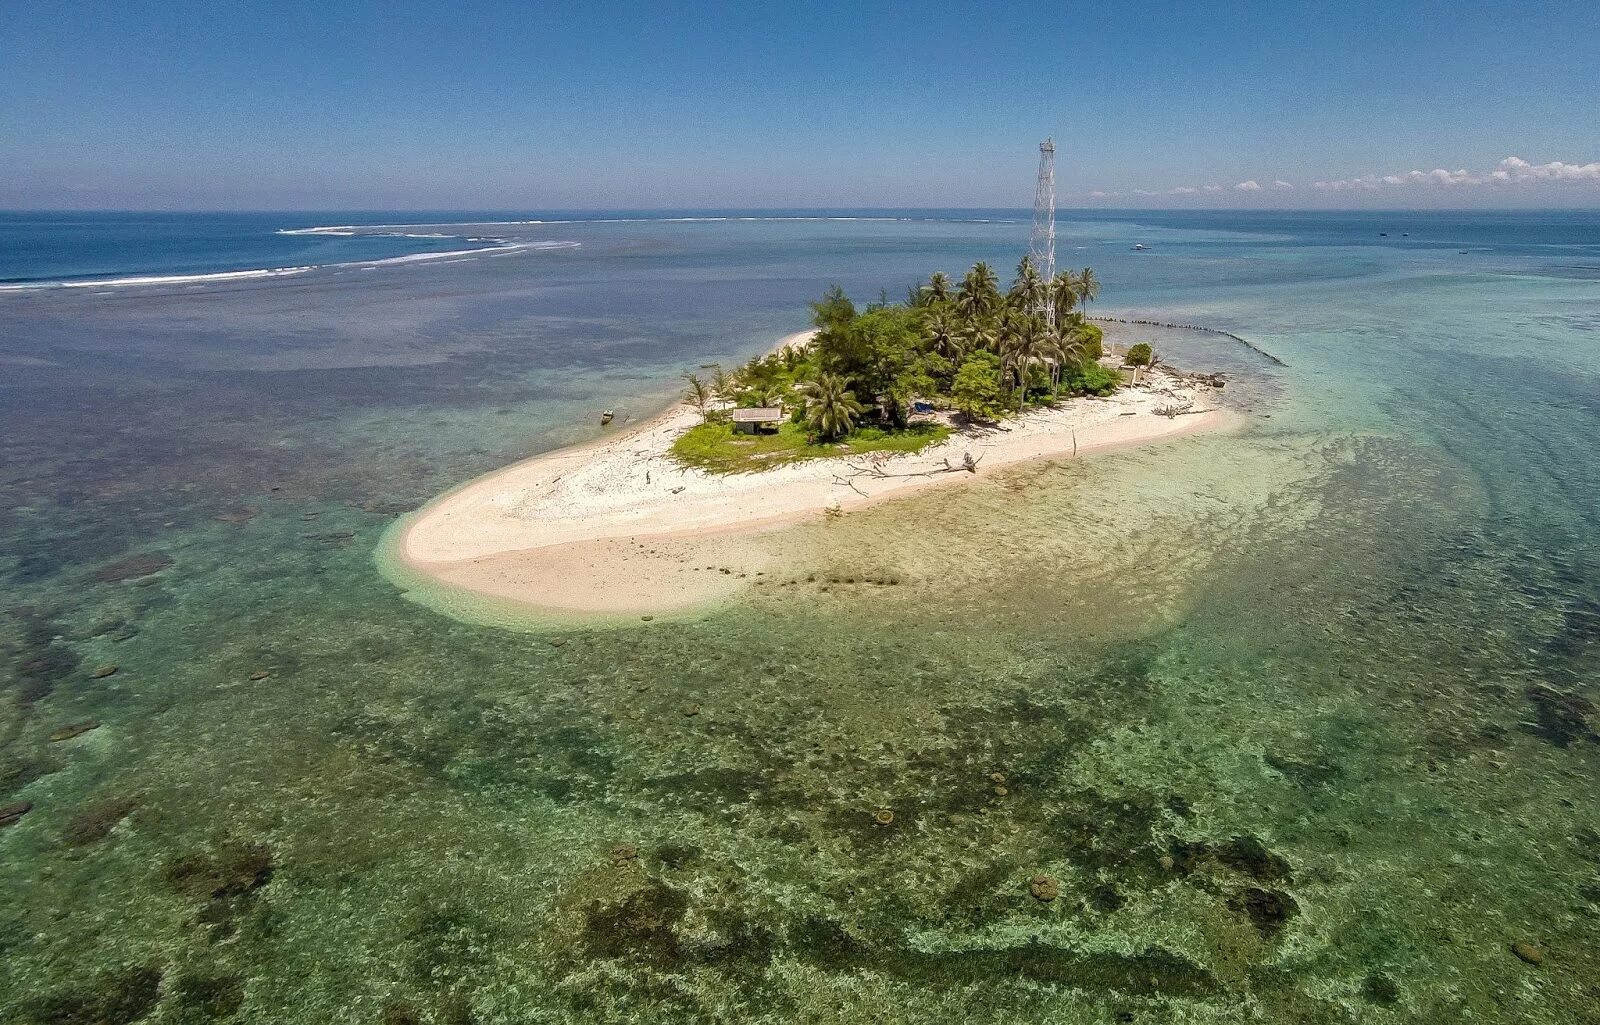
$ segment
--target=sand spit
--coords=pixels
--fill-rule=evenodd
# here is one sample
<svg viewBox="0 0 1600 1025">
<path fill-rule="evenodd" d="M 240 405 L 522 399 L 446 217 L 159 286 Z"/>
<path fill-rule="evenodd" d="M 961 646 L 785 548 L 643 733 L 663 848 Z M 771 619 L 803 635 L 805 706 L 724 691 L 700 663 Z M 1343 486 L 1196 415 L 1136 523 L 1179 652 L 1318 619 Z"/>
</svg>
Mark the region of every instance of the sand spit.
<svg viewBox="0 0 1600 1025">
<path fill-rule="evenodd" d="M 763 547 L 752 542 L 763 531 L 939 486 L 955 486 L 1022 462 L 1087 454 L 1162 440 L 1220 426 L 1226 419 L 1216 391 L 1159 369 L 1107 399 L 1078 399 L 985 429 L 964 430 L 919 454 L 808 460 L 749 474 L 721 475 L 681 466 L 668 453 L 676 436 L 700 421 L 695 410 L 681 405 L 624 433 L 523 461 L 444 495 L 398 525 L 389 555 L 409 575 L 477 596 L 556 614 L 647 615 L 687 610 L 735 594 L 765 565 Z M 977 461 L 978 473 L 944 472 L 947 465 L 960 466 L 968 454 Z M 1182 415 L 1164 417 L 1157 408 L 1187 407 Z M 790 345 L 808 336 L 804 332 L 783 341 Z M 740 573 L 718 572 L 733 564 Z"/>
</svg>

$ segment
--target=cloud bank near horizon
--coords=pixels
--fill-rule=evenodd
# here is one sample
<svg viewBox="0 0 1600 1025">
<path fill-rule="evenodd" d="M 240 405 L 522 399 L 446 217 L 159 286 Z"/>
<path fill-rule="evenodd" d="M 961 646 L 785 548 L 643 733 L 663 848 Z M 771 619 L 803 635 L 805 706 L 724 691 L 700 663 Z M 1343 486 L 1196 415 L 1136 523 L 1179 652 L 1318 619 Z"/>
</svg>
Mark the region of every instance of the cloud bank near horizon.
<svg viewBox="0 0 1600 1025">
<path fill-rule="evenodd" d="M 1316 180 L 1307 187 L 1313 194 L 1378 193 L 1396 189 L 1508 188 L 1546 186 L 1600 186 L 1600 162 L 1572 163 L 1558 160 L 1536 165 L 1517 156 L 1508 156 L 1490 170 L 1481 172 L 1437 168 L 1428 171 L 1414 170 L 1401 174 L 1370 174 L 1340 179 Z M 1274 179 L 1264 185 L 1259 179 L 1248 179 L 1227 187 L 1217 184 L 1181 185 L 1166 189 L 1093 190 L 1086 195 L 1091 199 L 1215 196 L 1231 192 L 1248 195 L 1305 190 L 1284 179 Z"/>
</svg>

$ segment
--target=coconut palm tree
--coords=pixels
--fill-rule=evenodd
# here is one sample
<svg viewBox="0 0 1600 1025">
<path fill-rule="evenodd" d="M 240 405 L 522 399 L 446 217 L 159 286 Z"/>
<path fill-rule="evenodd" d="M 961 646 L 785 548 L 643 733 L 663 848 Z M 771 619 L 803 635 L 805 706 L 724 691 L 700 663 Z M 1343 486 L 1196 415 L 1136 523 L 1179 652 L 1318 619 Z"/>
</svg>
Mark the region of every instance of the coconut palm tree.
<svg viewBox="0 0 1600 1025">
<path fill-rule="evenodd" d="M 1077 277 L 1072 271 L 1062 271 L 1049 283 L 1048 287 L 1055 310 L 1057 325 L 1064 325 L 1071 320 L 1077 304 Z"/>
<path fill-rule="evenodd" d="M 948 303 L 940 303 L 929 308 L 923 328 L 923 334 L 930 348 L 940 356 L 954 363 L 960 362 L 964 347 L 957 322 Z"/>
<path fill-rule="evenodd" d="M 726 372 L 722 366 L 718 365 L 711 368 L 712 374 L 710 386 L 713 397 L 717 400 L 726 402 L 733 400 L 737 391 L 737 384 L 733 377 Z"/>
<path fill-rule="evenodd" d="M 948 301 L 951 297 L 951 284 L 948 275 L 943 272 L 936 272 L 931 275 L 928 283 L 923 290 L 929 305 Z"/>
<path fill-rule="evenodd" d="M 753 397 L 760 406 L 782 408 L 789 394 L 789 389 L 775 382 L 771 382 L 758 385 L 753 389 Z"/>
<path fill-rule="evenodd" d="M 1092 268 L 1086 266 L 1076 277 L 1077 286 L 1076 290 L 1079 303 L 1086 315 L 1088 304 L 1099 296 L 1100 283 Z"/>
<path fill-rule="evenodd" d="M 705 381 L 697 375 L 691 372 L 687 372 L 683 375 L 687 383 L 684 399 L 687 403 L 695 407 L 702 417 L 702 422 L 706 419 L 710 407 L 715 398 L 712 387 Z"/>
<path fill-rule="evenodd" d="M 1043 306 L 1045 285 L 1030 256 L 1025 255 L 1018 265 L 1017 276 L 1008 296 L 1010 303 L 1017 308 L 1031 314 Z"/>
<path fill-rule="evenodd" d="M 1056 327 L 1047 334 L 1045 341 L 1045 355 L 1051 358 L 1052 394 L 1059 394 L 1062 374 L 1067 366 L 1080 366 L 1086 354 L 1083 339 L 1074 326 L 1058 322 Z"/>
<path fill-rule="evenodd" d="M 1018 413 L 1022 411 L 1026 395 L 1028 371 L 1033 361 L 1046 352 L 1046 328 L 1038 317 L 1026 314 L 1012 313 L 1006 318 L 1002 333 L 1003 365 L 1010 368 L 1015 375 Z"/>
<path fill-rule="evenodd" d="M 979 261 L 965 276 L 956 296 L 957 309 L 972 323 L 979 322 L 998 310 L 1000 302 L 998 279 L 993 270 L 987 263 Z"/>
<path fill-rule="evenodd" d="M 855 420 L 865 409 L 857 400 L 853 392 L 847 389 L 844 379 L 834 374 L 824 373 L 802 387 L 806 400 L 806 420 L 808 427 L 825 440 L 833 440 L 849 432 L 854 425 Z"/>
<path fill-rule="evenodd" d="M 993 320 L 968 321 L 960 330 L 960 339 L 963 355 L 978 351 L 988 351 L 998 354 L 1000 347 L 1000 338 L 999 325 Z"/>
</svg>

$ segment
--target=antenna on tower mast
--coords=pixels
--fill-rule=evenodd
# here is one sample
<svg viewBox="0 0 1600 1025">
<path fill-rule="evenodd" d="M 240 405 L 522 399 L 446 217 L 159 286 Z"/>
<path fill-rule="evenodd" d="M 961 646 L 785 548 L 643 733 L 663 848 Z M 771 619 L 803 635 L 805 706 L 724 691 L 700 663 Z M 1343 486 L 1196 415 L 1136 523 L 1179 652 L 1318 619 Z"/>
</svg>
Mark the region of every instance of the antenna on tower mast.
<svg viewBox="0 0 1600 1025">
<path fill-rule="evenodd" d="M 1040 158 L 1037 177 L 1029 255 L 1031 261 L 1047 285 L 1054 279 L 1055 255 L 1055 199 L 1054 162 L 1055 148 L 1051 137 L 1040 143 Z M 1042 313 L 1051 328 L 1055 323 L 1055 304 L 1049 300 L 1049 287 L 1041 290 Z"/>
</svg>

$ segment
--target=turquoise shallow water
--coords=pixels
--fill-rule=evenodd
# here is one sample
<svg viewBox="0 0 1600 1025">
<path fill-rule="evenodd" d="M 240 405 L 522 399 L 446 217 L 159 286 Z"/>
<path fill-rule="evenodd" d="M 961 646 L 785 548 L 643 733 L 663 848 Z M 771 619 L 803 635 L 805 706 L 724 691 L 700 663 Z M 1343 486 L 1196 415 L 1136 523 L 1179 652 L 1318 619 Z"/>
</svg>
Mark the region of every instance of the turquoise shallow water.
<svg viewBox="0 0 1600 1025">
<path fill-rule="evenodd" d="M 1067 255 L 1101 272 L 1104 314 L 1217 326 L 1282 358 L 1279 367 L 1216 335 L 1122 327 L 1187 366 L 1227 369 L 1241 432 L 1015 471 L 784 534 L 785 578 L 712 615 L 633 628 L 502 630 L 456 621 L 407 600 L 376 573 L 371 554 L 387 524 L 442 489 L 528 453 L 593 436 L 599 407 L 644 416 L 668 399 L 677 370 L 754 353 L 805 322 L 804 304 L 835 279 L 863 298 L 981 258 L 1014 265 L 1027 225 L 995 213 L 942 220 L 638 222 L 519 226 L 517 238 L 579 246 L 255 281 L 0 294 L 3 705 L 0 716 L 0 803 L 32 806 L 0 831 L 0 1021 L 1016 1021 L 1575 1022 L 1600 1016 L 1600 712 L 1600 219 L 1593 215 L 1108 215 L 1063 223 Z M 1041 874 L 1059 891 L 1046 903 L 1029 894 Z"/>
</svg>

